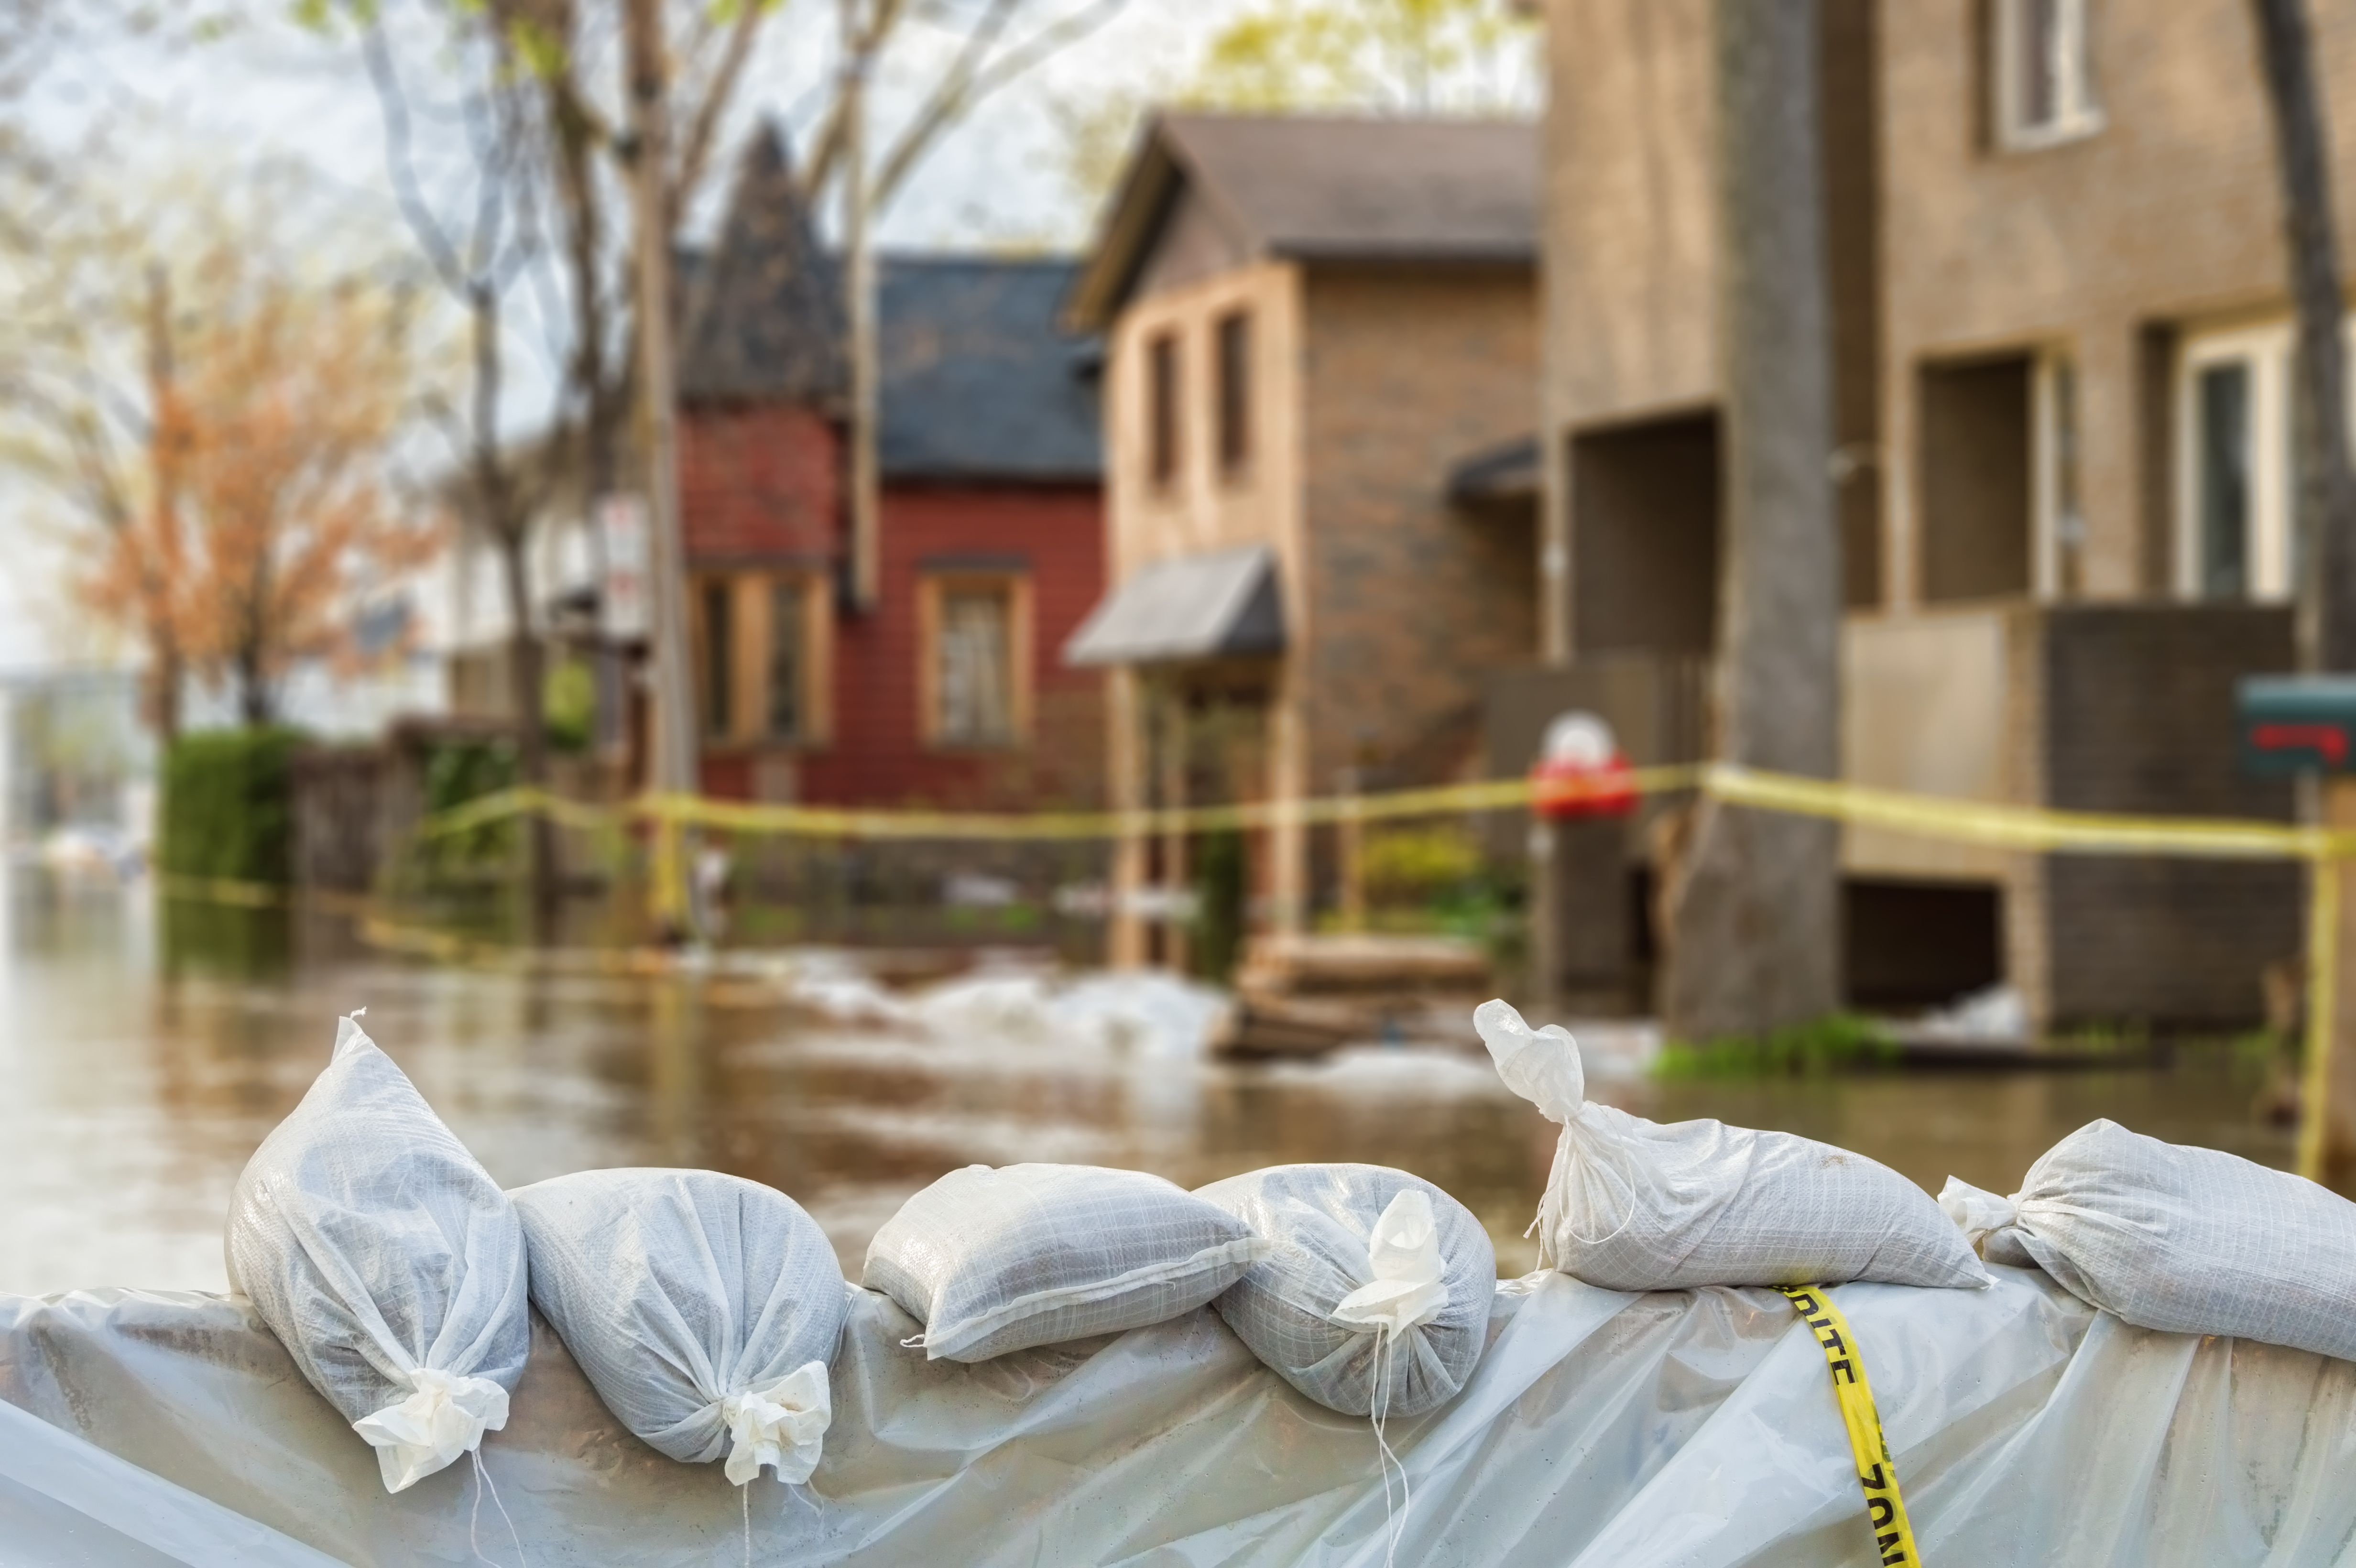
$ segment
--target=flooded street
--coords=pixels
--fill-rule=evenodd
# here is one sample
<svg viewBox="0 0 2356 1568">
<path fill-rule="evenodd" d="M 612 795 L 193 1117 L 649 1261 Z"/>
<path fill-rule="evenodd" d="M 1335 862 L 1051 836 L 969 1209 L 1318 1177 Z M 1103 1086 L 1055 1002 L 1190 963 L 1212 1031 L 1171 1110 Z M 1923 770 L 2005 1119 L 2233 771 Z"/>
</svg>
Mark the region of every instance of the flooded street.
<svg viewBox="0 0 2356 1568">
<path fill-rule="evenodd" d="M 1017 972 L 886 994 L 842 965 L 668 978 L 425 965 L 369 951 L 343 921 L 181 904 L 160 920 L 147 896 L 17 872 L 10 885 L 0 964 L 0 1291 L 37 1294 L 99 1285 L 222 1289 L 220 1233 L 231 1184 L 255 1145 L 298 1099 L 328 1054 L 336 1014 L 366 1006 L 365 1025 L 503 1185 L 608 1165 L 701 1165 L 755 1178 L 795 1196 L 824 1224 L 854 1280 L 869 1236 L 912 1191 L 969 1162 L 1073 1161 L 1148 1168 L 1190 1187 L 1273 1162 L 1362 1159 L 1416 1170 L 1458 1196 L 1490 1228 L 1507 1274 L 1531 1266 L 1535 1248 L 1520 1238 L 1544 1182 L 1555 1129 L 1500 1085 L 1482 1055 L 1370 1047 L 1314 1066 L 1247 1067 L 1201 1061 L 1182 1040 L 1209 998 L 1172 981 L 1054 984 Z M 1658 1120 L 1707 1115 L 1807 1134 L 1869 1154 L 1934 1190 L 1948 1173 L 2006 1192 L 2041 1150 L 2085 1121 L 2107 1115 L 2139 1131 L 2287 1165 L 2293 1136 L 2255 1114 L 2266 1065 L 2245 1051 L 2185 1049 L 2167 1069 L 1660 1083 L 1621 1071 L 1600 1036 L 1590 1054 L 1590 1093 Z"/>
</svg>

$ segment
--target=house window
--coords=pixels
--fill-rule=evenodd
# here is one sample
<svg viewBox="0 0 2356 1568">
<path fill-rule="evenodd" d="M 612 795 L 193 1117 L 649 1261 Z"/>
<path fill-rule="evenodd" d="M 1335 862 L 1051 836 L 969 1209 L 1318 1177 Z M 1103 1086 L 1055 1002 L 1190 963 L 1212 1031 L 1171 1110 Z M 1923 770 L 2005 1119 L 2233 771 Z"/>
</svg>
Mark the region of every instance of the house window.
<svg viewBox="0 0 2356 1568">
<path fill-rule="evenodd" d="M 701 631 L 705 733 L 707 740 L 727 740 L 735 733 L 734 685 L 736 649 L 734 583 L 726 578 L 707 580 L 702 592 Z"/>
<path fill-rule="evenodd" d="M 1175 335 L 1165 333 L 1151 338 L 1147 349 L 1149 475 L 1156 488 L 1167 488 L 1175 482 L 1181 459 L 1179 346 Z"/>
<path fill-rule="evenodd" d="M 1216 408 L 1216 452 L 1222 476 L 1233 479 L 1248 472 L 1252 456 L 1251 344 L 1251 320 L 1248 313 L 1238 310 L 1221 315 L 1215 325 Z"/>
<path fill-rule="evenodd" d="M 696 595 L 696 660 L 706 743 L 725 746 L 816 745 L 825 741 L 830 607 L 824 580 L 813 574 L 746 572 L 701 578 Z"/>
<path fill-rule="evenodd" d="M 2177 421 L 2179 455 L 2177 574 L 2179 594 L 2194 600 L 2279 602 L 2290 598 L 2296 579 L 2295 517 L 2296 460 L 2292 437 L 2293 336 L 2287 323 L 2196 336 L 2185 344 L 2178 376 Z"/>
<path fill-rule="evenodd" d="M 802 580 L 786 579 L 768 583 L 766 729 L 769 739 L 798 741 L 809 738 L 809 667 L 811 661 L 805 624 L 809 584 Z"/>
<path fill-rule="evenodd" d="M 920 582 L 920 695 L 924 737 L 928 743 L 948 748 L 986 748 L 1017 743 L 1028 731 L 1030 703 L 1030 609 L 1028 578 L 1015 574 L 927 577 Z"/>
<path fill-rule="evenodd" d="M 1996 0 L 1992 8 L 1995 34 L 1989 51 L 1993 62 L 1994 119 L 2000 145 L 2019 150 L 2048 146 L 2100 131 L 2104 120 L 2094 98 L 2091 64 L 2089 11 L 2094 0 Z"/>
</svg>

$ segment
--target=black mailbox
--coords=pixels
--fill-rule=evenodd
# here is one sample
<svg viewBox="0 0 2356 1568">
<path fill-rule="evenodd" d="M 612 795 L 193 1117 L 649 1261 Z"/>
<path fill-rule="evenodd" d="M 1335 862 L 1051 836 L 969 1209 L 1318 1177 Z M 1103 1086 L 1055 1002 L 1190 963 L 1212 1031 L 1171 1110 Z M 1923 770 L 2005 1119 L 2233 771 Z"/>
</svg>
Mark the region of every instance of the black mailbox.
<svg viewBox="0 0 2356 1568">
<path fill-rule="evenodd" d="M 2263 774 L 2356 772 L 2356 676 L 2257 677 L 2243 678 L 2238 688 L 2238 721 L 2241 763 L 2245 772 Z"/>
</svg>

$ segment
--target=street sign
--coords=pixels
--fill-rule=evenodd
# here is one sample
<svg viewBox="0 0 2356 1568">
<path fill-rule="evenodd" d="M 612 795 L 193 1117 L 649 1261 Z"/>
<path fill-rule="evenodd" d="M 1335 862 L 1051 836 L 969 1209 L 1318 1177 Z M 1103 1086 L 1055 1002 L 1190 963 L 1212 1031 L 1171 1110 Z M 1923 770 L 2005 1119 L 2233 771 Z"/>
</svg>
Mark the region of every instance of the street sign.
<svg viewBox="0 0 2356 1568">
<path fill-rule="evenodd" d="M 2248 773 L 2276 775 L 2313 772 L 2356 773 L 2356 676 L 2244 677 L 2238 688 L 2237 721 L 2242 767 Z"/>
<path fill-rule="evenodd" d="M 599 498 L 594 508 L 604 570 L 599 592 L 600 628 L 606 638 L 617 642 L 640 641 L 650 633 L 649 596 L 650 547 L 647 507 L 643 498 L 634 495 L 610 495 Z"/>
</svg>

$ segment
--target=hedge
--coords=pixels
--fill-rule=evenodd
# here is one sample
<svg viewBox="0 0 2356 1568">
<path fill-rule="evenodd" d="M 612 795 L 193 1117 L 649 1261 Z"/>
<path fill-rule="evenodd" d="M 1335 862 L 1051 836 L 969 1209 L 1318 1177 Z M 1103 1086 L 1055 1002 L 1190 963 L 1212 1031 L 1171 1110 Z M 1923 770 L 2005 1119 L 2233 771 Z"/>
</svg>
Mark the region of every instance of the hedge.
<svg viewBox="0 0 2356 1568">
<path fill-rule="evenodd" d="M 181 736 L 165 755 L 157 865 L 167 875 L 284 884 L 292 880 L 294 820 L 291 793 L 291 758 L 300 738 L 295 731 L 273 728 L 200 732 Z"/>
</svg>

